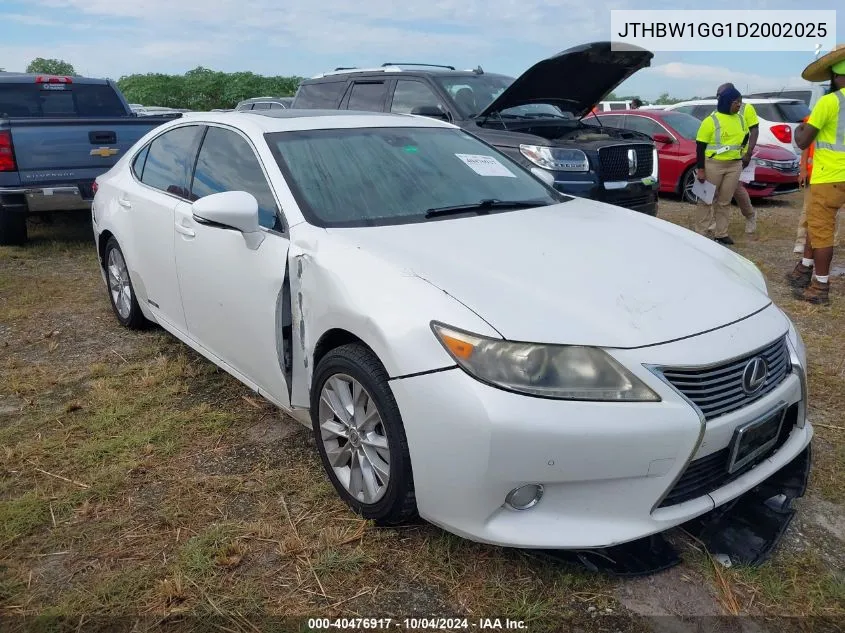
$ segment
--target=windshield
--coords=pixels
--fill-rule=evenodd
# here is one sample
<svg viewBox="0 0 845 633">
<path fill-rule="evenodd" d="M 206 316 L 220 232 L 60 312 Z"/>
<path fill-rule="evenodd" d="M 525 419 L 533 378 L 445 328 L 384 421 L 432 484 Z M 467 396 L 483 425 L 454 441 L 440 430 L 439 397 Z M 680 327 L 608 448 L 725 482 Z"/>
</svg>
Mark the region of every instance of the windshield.
<svg viewBox="0 0 845 633">
<path fill-rule="evenodd" d="M 695 139 L 702 121 L 693 116 L 682 112 L 673 112 L 661 115 L 659 120 L 675 130 L 682 137 L 688 139 Z"/>
<path fill-rule="evenodd" d="M 435 77 L 435 81 L 451 96 L 463 119 L 470 119 L 476 116 L 504 92 L 504 91 L 515 79 L 503 76 L 478 75 L 474 76 L 451 76 Z M 529 118 L 541 117 L 572 118 L 570 114 L 563 112 L 554 105 L 539 103 L 525 105 L 504 109 L 500 114 L 504 117 Z"/>
<path fill-rule="evenodd" d="M 477 204 L 485 200 L 535 202 L 540 206 L 559 202 L 564 198 L 505 156 L 459 129 L 394 127 L 315 130 L 286 132 L 267 134 L 267 140 L 307 220 L 312 224 L 323 227 L 375 226 L 427 221 L 426 212 L 431 209 Z M 512 211 L 499 205 L 494 212 Z"/>
</svg>

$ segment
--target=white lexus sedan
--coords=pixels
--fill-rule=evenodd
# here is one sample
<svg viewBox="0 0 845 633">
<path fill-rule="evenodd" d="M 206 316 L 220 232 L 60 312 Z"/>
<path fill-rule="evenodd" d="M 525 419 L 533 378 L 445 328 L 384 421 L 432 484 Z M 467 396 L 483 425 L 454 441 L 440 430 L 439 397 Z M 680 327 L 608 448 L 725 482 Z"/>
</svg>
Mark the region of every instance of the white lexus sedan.
<svg viewBox="0 0 845 633">
<path fill-rule="evenodd" d="M 326 475 L 352 511 L 387 526 L 418 516 L 467 539 L 510 547 L 556 549 L 601 548 L 641 539 L 706 514 L 770 479 L 807 449 L 813 432 L 806 415 L 805 350 L 792 322 L 769 298 L 763 276 L 752 263 L 719 244 L 658 218 L 556 192 L 539 172 L 532 173 L 465 131 L 442 121 L 408 115 L 286 110 L 262 113 L 188 114 L 154 129 L 98 181 L 92 216 L 97 250 L 116 319 L 132 329 L 154 322 L 313 430 Z"/>
</svg>

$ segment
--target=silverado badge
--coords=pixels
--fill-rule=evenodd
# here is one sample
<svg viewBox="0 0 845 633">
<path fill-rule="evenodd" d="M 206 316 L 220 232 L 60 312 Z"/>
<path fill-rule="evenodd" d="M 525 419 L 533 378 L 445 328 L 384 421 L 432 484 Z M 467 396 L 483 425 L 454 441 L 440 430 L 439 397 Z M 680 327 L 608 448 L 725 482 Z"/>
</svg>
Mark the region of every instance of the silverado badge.
<svg viewBox="0 0 845 633">
<path fill-rule="evenodd" d="M 93 156 L 107 157 L 112 156 L 118 153 L 119 149 L 115 148 L 105 147 L 99 147 L 90 151 L 90 155 Z"/>
</svg>

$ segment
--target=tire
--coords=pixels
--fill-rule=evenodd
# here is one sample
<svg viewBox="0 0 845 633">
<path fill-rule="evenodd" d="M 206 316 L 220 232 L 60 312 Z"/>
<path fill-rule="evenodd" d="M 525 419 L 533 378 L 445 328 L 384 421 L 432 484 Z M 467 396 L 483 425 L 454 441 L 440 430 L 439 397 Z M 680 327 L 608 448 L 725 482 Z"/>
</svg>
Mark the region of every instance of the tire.
<svg viewBox="0 0 845 633">
<path fill-rule="evenodd" d="M 695 168 L 694 166 L 687 169 L 682 175 L 679 182 L 678 188 L 682 201 L 692 204 L 697 204 L 697 198 L 692 194 L 690 190 L 695 179 Z"/>
<path fill-rule="evenodd" d="M 25 211 L 16 211 L 0 205 L 0 245 L 13 245 L 17 246 L 26 244 L 28 239 L 27 230 L 27 215 Z"/>
<path fill-rule="evenodd" d="M 108 296 L 115 315 L 121 325 L 130 329 L 142 330 L 148 328 L 149 322 L 143 314 L 138 303 L 123 254 L 115 238 L 111 236 L 106 245 L 103 262 L 106 277 Z"/>
<path fill-rule="evenodd" d="M 400 525 L 416 517 L 416 505 L 409 451 L 401 415 L 389 386 L 387 373 L 378 359 L 365 345 L 354 343 L 335 348 L 322 358 L 315 369 L 311 398 L 311 415 L 313 432 L 323 466 L 338 494 L 355 513 L 382 526 Z M 356 381 L 362 391 L 358 416 L 345 414 L 347 423 L 336 412 L 341 406 L 330 406 L 330 400 L 343 396 L 347 402 L 352 403 L 353 385 Z M 358 460 L 360 476 L 352 480 L 352 466 L 358 455 L 363 456 Z M 374 424 L 373 403 L 380 422 Z M 386 484 L 378 472 L 388 472 Z M 335 467 L 329 458 L 330 450 L 335 460 Z M 371 484 L 368 495 L 366 484 L 369 480 Z M 349 488 L 340 478 L 349 482 Z M 376 494 L 371 491 L 378 486 Z"/>
</svg>

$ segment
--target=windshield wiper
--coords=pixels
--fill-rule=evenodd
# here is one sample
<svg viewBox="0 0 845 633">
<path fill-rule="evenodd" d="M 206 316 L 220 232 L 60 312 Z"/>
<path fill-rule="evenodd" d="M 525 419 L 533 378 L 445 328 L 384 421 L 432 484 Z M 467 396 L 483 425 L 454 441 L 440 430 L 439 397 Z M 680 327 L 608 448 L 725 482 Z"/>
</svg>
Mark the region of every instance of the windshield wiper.
<svg viewBox="0 0 845 633">
<path fill-rule="evenodd" d="M 479 214 L 489 213 L 489 210 L 509 208 L 515 209 L 522 208 L 530 208 L 550 205 L 550 202 L 543 200 L 514 200 L 484 199 L 474 203 L 434 208 L 428 209 L 425 214 L 425 218 L 453 215 L 470 212 L 475 212 Z"/>
</svg>

